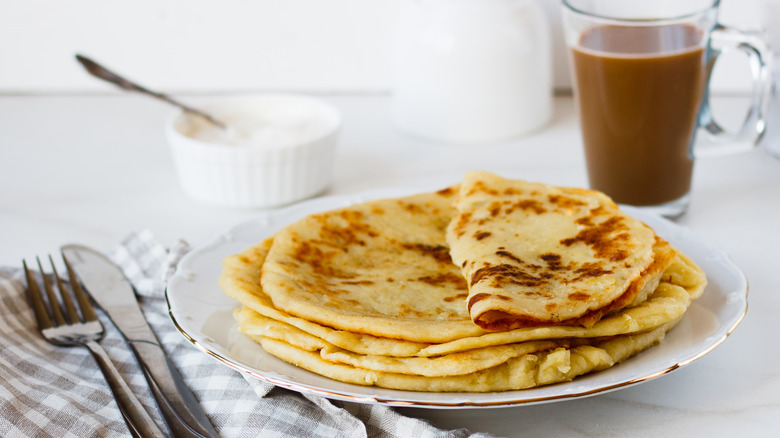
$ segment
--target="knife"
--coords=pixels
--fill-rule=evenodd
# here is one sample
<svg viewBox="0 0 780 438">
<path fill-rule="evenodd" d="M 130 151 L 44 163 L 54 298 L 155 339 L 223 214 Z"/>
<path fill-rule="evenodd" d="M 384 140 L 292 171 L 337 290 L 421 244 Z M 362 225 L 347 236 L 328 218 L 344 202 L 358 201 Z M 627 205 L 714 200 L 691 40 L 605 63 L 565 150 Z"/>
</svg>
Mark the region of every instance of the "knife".
<svg viewBox="0 0 780 438">
<path fill-rule="evenodd" d="M 178 371 L 161 346 L 156 336 L 148 324 L 136 298 L 133 287 L 118 266 L 101 253 L 85 246 L 74 244 L 67 244 L 60 249 L 66 261 L 73 269 L 87 292 L 107 315 L 122 334 L 136 358 L 141 368 L 166 422 L 175 437 L 219 437 L 217 433 Z"/>
</svg>

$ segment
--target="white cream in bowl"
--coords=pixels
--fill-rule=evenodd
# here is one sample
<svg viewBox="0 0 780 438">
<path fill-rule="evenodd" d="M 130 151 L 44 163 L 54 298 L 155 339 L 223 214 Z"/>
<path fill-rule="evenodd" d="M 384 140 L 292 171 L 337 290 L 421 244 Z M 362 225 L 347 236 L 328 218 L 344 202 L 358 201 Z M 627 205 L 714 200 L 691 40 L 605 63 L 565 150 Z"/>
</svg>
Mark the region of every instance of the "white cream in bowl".
<svg viewBox="0 0 780 438">
<path fill-rule="evenodd" d="M 210 105 L 215 108 L 206 107 L 221 121 L 228 125 L 228 129 L 222 129 L 199 117 L 188 117 L 181 120 L 177 128 L 180 132 L 189 137 L 204 142 L 231 145 L 249 146 L 254 145 L 274 148 L 294 145 L 314 140 L 327 134 L 333 127 L 333 121 L 323 116 L 322 109 L 315 106 L 301 105 L 301 101 L 291 100 L 289 96 L 266 96 L 262 99 L 234 102 L 234 106 Z"/>
<path fill-rule="evenodd" d="M 180 182 L 185 192 L 193 198 L 210 203 L 240 207 L 271 207 L 287 204 L 313 196 L 323 191 L 329 182 L 341 120 L 337 110 L 322 100 L 306 96 L 281 94 L 224 98 L 201 107 L 229 126 L 228 130 L 223 130 L 194 115 L 180 113 L 169 123 L 167 132 Z"/>
</svg>

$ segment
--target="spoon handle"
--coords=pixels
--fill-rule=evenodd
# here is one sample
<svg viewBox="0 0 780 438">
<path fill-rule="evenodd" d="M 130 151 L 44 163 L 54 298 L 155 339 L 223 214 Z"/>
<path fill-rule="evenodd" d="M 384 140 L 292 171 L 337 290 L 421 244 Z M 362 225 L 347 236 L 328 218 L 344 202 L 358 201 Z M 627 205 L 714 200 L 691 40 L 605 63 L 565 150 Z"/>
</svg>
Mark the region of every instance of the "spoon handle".
<svg viewBox="0 0 780 438">
<path fill-rule="evenodd" d="M 123 77 L 111 71 L 89 58 L 76 54 L 76 58 L 91 75 L 116 85 L 124 90 L 138 92 L 160 99 L 178 107 L 185 111 L 199 116 L 207 120 L 222 129 L 226 129 L 226 125 L 209 114 L 197 109 L 184 104 L 175 100 L 168 95 L 150 90 Z"/>
</svg>

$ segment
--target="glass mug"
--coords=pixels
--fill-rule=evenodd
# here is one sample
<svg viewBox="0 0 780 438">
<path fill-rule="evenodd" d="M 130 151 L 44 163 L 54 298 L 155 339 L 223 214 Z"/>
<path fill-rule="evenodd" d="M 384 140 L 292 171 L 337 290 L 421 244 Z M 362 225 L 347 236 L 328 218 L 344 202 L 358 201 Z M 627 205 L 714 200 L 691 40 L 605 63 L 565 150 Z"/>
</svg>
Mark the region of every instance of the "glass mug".
<svg viewBox="0 0 780 438">
<path fill-rule="evenodd" d="M 688 205 L 695 156 L 704 153 L 730 153 L 752 148 L 763 133 L 771 83 L 770 69 L 767 65 L 771 55 L 761 34 L 728 28 L 717 23 L 719 0 L 659 0 L 648 2 L 617 0 L 563 0 L 563 25 L 570 56 L 573 85 L 581 126 L 590 187 L 608 194 L 617 202 L 646 208 L 667 217 L 676 217 L 684 213 Z M 709 104 L 709 80 L 718 54 L 731 48 L 746 51 L 750 61 L 754 85 L 750 110 L 741 129 L 734 133 L 725 132 L 712 117 Z M 707 138 L 697 142 L 696 135 L 701 127 Z"/>
</svg>

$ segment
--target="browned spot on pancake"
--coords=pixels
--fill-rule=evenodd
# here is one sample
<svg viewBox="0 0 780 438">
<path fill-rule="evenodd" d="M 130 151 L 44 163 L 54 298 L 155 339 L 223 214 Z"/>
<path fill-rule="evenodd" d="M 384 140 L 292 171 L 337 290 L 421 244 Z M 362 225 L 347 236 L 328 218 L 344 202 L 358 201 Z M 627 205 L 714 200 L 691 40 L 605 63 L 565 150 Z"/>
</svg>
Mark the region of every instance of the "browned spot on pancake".
<svg viewBox="0 0 780 438">
<path fill-rule="evenodd" d="M 316 215 L 312 218 L 320 222 L 319 240 L 339 247 L 346 251 L 348 246 L 353 245 L 365 246 L 366 242 L 363 240 L 363 236 L 374 237 L 379 236 L 379 233 L 372 229 L 368 224 L 364 222 L 365 216 L 362 212 L 350 210 L 344 210 L 330 216 Z"/>
<path fill-rule="evenodd" d="M 330 247 L 337 250 L 344 252 L 348 251 L 347 247 L 341 244 L 334 242 L 326 240 L 318 239 L 311 239 L 309 242 L 315 245 L 326 247 Z"/>
<path fill-rule="evenodd" d="M 450 187 L 444 189 L 442 189 L 436 192 L 436 194 L 443 196 L 448 197 L 454 194 L 455 192 L 454 188 Z"/>
<path fill-rule="evenodd" d="M 345 281 L 340 282 L 345 285 L 373 285 L 375 281 L 367 280 L 359 280 L 351 281 L 353 280 L 349 280 Z"/>
<path fill-rule="evenodd" d="M 390 277 L 389 277 L 385 280 L 390 283 L 391 283 L 395 281 L 394 278 Z"/>
<path fill-rule="evenodd" d="M 554 270 L 558 270 L 563 269 L 561 262 L 561 255 L 553 253 L 547 253 L 540 255 L 540 258 L 547 263 L 549 269 Z"/>
<path fill-rule="evenodd" d="M 473 286 L 484 279 L 492 279 L 495 283 L 496 287 L 503 285 L 512 284 L 533 287 L 542 285 L 548 283 L 544 276 L 535 276 L 524 271 L 519 267 L 507 264 L 500 264 L 502 265 L 489 266 L 476 270 L 471 278 L 470 286 Z"/>
<path fill-rule="evenodd" d="M 468 300 L 467 307 L 470 312 L 472 307 L 472 306 L 478 302 L 488 298 L 492 296 L 491 294 L 484 293 L 480 293 L 473 296 Z"/>
<path fill-rule="evenodd" d="M 478 192 L 482 192 L 494 196 L 496 196 L 500 193 L 496 190 L 488 187 L 484 181 L 476 181 L 467 195 L 472 195 Z"/>
<path fill-rule="evenodd" d="M 413 316 L 419 318 L 421 318 L 427 316 L 423 313 L 405 304 L 401 304 L 399 307 L 400 311 L 399 314 L 403 316 Z"/>
<path fill-rule="evenodd" d="M 345 294 L 349 294 L 349 292 L 343 289 L 335 289 L 329 288 L 322 284 L 318 284 L 307 288 L 307 292 L 316 295 L 328 296 L 335 301 L 346 302 L 350 301 L 349 299 L 335 298 L 339 295 Z"/>
<path fill-rule="evenodd" d="M 305 262 L 311 259 L 317 259 L 324 258 L 325 254 L 321 248 L 313 246 L 307 242 L 303 242 L 295 247 L 295 250 L 293 256 L 294 260 Z"/>
<path fill-rule="evenodd" d="M 509 187 L 504 190 L 503 194 L 509 196 L 516 195 L 520 193 L 519 191 L 512 187 Z"/>
<path fill-rule="evenodd" d="M 526 264 L 525 267 L 533 271 L 539 271 L 543 269 L 545 269 L 541 266 L 536 264 Z"/>
<path fill-rule="evenodd" d="M 371 213 L 377 215 L 381 215 L 385 214 L 385 210 L 377 206 L 372 206 L 371 209 Z"/>
<path fill-rule="evenodd" d="M 461 300 L 467 297 L 469 295 L 466 293 L 461 293 L 453 296 L 445 297 L 443 300 L 447 302 L 452 302 L 457 300 Z"/>
<path fill-rule="evenodd" d="M 588 205 L 586 203 L 580 200 L 566 196 L 557 194 L 549 194 L 548 197 L 549 202 L 558 206 L 565 209 L 572 209 L 575 207 L 584 206 Z"/>
<path fill-rule="evenodd" d="M 615 261 L 619 261 L 628 257 L 628 253 L 623 248 L 625 242 L 621 239 L 616 240 L 609 236 L 616 232 L 628 230 L 628 228 L 624 223 L 624 217 L 613 216 L 593 227 L 589 227 L 582 230 L 574 237 L 561 240 L 560 243 L 566 246 L 571 246 L 577 243 L 582 243 L 591 247 L 596 257 Z"/>
<path fill-rule="evenodd" d="M 398 204 L 405 210 L 413 214 L 420 214 L 424 213 L 424 209 L 419 205 L 414 203 L 410 203 L 401 201 L 398 201 Z"/>
<path fill-rule="evenodd" d="M 488 208 L 491 216 L 493 217 L 497 217 L 501 212 L 501 205 L 499 202 L 493 201 Z"/>
<path fill-rule="evenodd" d="M 519 258 L 513 254 L 505 250 L 500 250 L 495 252 L 495 254 L 503 257 L 508 258 L 520 264 L 524 264 L 524 262 Z"/>
<path fill-rule="evenodd" d="M 525 296 L 536 297 L 550 298 L 551 296 L 550 292 L 546 289 L 542 288 L 541 288 L 536 289 L 524 290 L 517 293 L 521 294 Z"/>
<path fill-rule="evenodd" d="M 557 303 L 549 303 L 545 305 L 545 310 L 549 312 L 551 312 L 555 310 L 558 306 Z"/>
<path fill-rule="evenodd" d="M 575 292 L 573 293 L 567 295 L 569 296 L 567 296 L 570 300 L 577 301 L 587 301 L 590 297 L 590 295 L 586 293 L 580 292 Z"/>
<path fill-rule="evenodd" d="M 471 212 L 465 212 L 467 213 L 460 214 L 453 229 L 459 238 L 466 232 L 465 228 L 468 224 L 468 223 L 471 218 Z"/>
<path fill-rule="evenodd" d="M 350 279 L 355 277 L 355 275 L 342 270 L 332 265 L 332 260 L 336 253 L 335 251 L 325 251 L 319 247 L 306 242 L 301 242 L 295 248 L 292 256 L 294 260 L 311 267 L 315 274 L 324 277 L 330 277 L 344 279 Z"/>
<path fill-rule="evenodd" d="M 404 249 L 417 251 L 432 257 L 441 263 L 453 263 L 448 248 L 442 245 L 431 245 L 419 243 L 403 243 L 401 244 Z"/>
<path fill-rule="evenodd" d="M 443 273 L 420 277 L 415 280 L 434 286 L 442 286 L 449 285 L 460 290 L 467 290 L 467 285 L 464 276 L 448 272 L 449 273 Z"/>
<path fill-rule="evenodd" d="M 610 261 L 616 262 L 621 261 L 626 259 L 629 255 L 628 251 L 624 250 L 615 250 L 610 256 Z"/>
<path fill-rule="evenodd" d="M 512 299 L 511 298 L 504 295 L 494 295 L 499 299 L 500 299 L 504 301 L 512 301 Z"/>
<path fill-rule="evenodd" d="M 523 199 L 525 200 L 520 200 L 514 204 L 515 207 L 525 211 L 532 211 L 537 214 L 544 214 L 547 210 L 539 201 L 532 199 Z"/>
<path fill-rule="evenodd" d="M 590 227 L 594 226 L 592 219 L 590 216 L 585 216 L 575 220 L 575 223 L 581 225 Z"/>
<path fill-rule="evenodd" d="M 482 240 L 490 236 L 492 233 L 485 231 L 478 231 L 474 234 L 474 238 L 477 240 Z"/>
<path fill-rule="evenodd" d="M 584 263 L 577 269 L 573 273 L 580 274 L 571 280 L 573 281 L 580 280 L 584 278 L 593 277 L 597 277 L 608 274 L 614 272 L 603 268 L 603 264 L 598 262 L 591 262 L 587 263 Z"/>
</svg>

